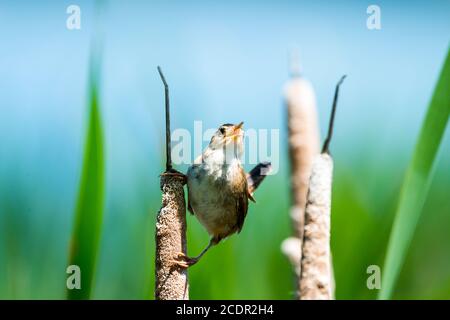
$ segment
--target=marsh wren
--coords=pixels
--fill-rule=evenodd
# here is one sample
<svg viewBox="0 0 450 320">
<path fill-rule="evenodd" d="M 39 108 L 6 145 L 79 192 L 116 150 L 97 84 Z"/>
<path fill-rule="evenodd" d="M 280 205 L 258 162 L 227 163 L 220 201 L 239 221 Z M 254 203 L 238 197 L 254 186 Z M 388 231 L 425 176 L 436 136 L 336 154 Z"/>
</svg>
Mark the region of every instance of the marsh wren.
<svg viewBox="0 0 450 320">
<path fill-rule="evenodd" d="M 195 258 L 190 258 L 182 253 L 178 255 L 176 263 L 183 267 L 188 267 L 198 262 L 211 246 L 218 244 L 221 240 L 235 233 L 241 232 L 247 213 L 249 200 L 255 201 L 253 197 L 253 193 L 270 169 L 270 163 L 260 163 L 246 175 L 240 161 L 243 151 L 243 142 L 244 134 L 242 122 L 236 125 L 228 124 L 221 125 L 211 139 L 209 144 L 200 157 L 195 160 L 193 165 L 188 168 L 187 175 L 188 201 L 188 210 L 195 215 L 211 236 L 208 246 Z"/>
</svg>

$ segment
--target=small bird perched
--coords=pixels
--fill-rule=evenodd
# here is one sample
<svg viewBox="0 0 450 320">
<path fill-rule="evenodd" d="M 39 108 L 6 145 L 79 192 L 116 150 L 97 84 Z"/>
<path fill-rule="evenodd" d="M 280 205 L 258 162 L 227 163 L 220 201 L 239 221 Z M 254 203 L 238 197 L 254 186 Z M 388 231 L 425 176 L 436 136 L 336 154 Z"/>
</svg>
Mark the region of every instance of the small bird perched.
<svg viewBox="0 0 450 320">
<path fill-rule="evenodd" d="M 201 155 L 188 170 L 187 175 L 188 199 L 188 210 L 193 213 L 212 237 L 207 247 L 196 258 L 189 258 L 184 253 L 179 253 L 176 263 L 183 267 L 188 267 L 198 262 L 211 246 L 218 244 L 221 240 L 235 233 L 239 233 L 242 229 L 247 212 L 249 199 L 254 202 L 253 193 L 265 177 L 271 167 L 270 163 L 260 163 L 247 174 L 243 170 L 240 159 L 243 152 L 243 140 L 244 132 L 242 128 L 243 122 L 236 125 L 228 124 L 221 125 L 212 138 L 208 146 Z"/>
</svg>

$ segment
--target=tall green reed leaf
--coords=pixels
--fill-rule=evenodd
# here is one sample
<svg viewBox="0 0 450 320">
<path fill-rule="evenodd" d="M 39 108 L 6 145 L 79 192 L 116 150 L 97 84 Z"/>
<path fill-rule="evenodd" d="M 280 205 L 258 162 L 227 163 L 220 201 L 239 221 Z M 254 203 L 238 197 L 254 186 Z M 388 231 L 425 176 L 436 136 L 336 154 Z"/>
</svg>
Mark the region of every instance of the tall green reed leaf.
<svg viewBox="0 0 450 320">
<path fill-rule="evenodd" d="M 89 91 L 89 114 L 84 153 L 83 165 L 77 202 L 75 212 L 75 218 L 71 242 L 69 264 L 79 266 L 81 273 L 81 289 L 75 289 L 67 290 L 67 295 L 68 299 L 89 299 L 92 292 L 96 263 L 98 255 L 101 234 L 104 203 L 104 154 L 102 126 L 100 115 L 99 94 L 98 90 L 99 84 L 98 60 L 93 59 L 91 63 Z"/>
<path fill-rule="evenodd" d="M 428 109 L 413 155 L 412 159 L 407 170 L 403 183 L 396 215 L 390 237 L 383 272 L 381 290 L 378 297 L 380 299 L 387 299 L 391 298 L 397 279 L 402 267 L 428 192 L 433 170 L 433 165 L 447 125 L 450 113 L 450 50 L 449 50 L 442 70 Z"/>
</svg>

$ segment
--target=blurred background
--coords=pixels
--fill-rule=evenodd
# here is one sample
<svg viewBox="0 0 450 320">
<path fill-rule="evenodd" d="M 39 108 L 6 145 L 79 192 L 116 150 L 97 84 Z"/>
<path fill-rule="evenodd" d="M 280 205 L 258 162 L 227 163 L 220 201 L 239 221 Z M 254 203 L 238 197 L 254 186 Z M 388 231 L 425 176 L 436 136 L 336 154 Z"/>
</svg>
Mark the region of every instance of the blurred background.
<svg viewBox="0 0 450 320">
<path fill-rule="evenodd" d="M 367 267 L 374 264 L 382 266 L 402 179 L 449 45 L 450 35 L 450 2 L 362 1 L 327 2 L 323 1 L 225 1 L 221 3 L 174 1 L 137 1 L 127 5 L 121 1 L 107 1 L 98 14 L 92 1 L 4 1 L 0 3 L 0 266 L 0 299 L 64 299 L 69 245 L 81 173 L 87 122 L 89 57 L 96 38 L 102 41 L 100 89 L 100 103 L 105 142 L 106 192 L 103 228 L 92 298 L 100 299 L 153 299 L 154 277 L 154 224 L 161 202 L 158 175 L 164 170 L 164 96 L 156 65 L 162 66 L 171 88 L 172 128 L 184 128 L 192 132 L 194 120 L 202 120 L 204 128 L 213 128 L 223 123 L 243 121 L 248 129 L 280 129 L 281 162 L 279 174 L 268 178 L 256 194 L 257 204 L 251 205 L 243 231 L 212 249 L 199 264 L 189 270 L 192 299 L 288 299 L 293 297 L 294 284 L 290 265 L 280 250 L 281 241 L 290 235 L 289 206 L 289 175 L 282 89 L 288 78 L 288 52 L 294 47 L 299 48 L 303 74 L 313 83 L 317 96 L 322 138 L 325 134 L 335 83 L 343 73 L 349 75 L 341 90 L 332 150 L 335 161 L 332 212 L 332 245 L 337 299 L 373 299 L 378 292 L 366 287 Z M 447 129 L 438 158 L 434 177 L 425 207 L 394 294 L 395 299 L 450 298 L 450 133 Z M 207 244 L 209 237 L 193 216 L 188 216 L 188 252 L 194 256 Z M 373 3 L 381 7 L 381 30 L 366 29 L 367 7 Z M 71 3 L 81 7 L 81 30 L 68 30 L 66 9 Z"/>
</svg>

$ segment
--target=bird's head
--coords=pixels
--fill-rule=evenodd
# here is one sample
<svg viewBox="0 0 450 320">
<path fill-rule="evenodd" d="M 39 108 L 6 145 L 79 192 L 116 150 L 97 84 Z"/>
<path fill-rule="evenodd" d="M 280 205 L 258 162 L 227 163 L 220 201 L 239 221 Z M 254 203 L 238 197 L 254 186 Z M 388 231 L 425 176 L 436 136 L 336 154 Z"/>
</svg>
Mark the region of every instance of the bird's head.
<svg viewBox="0 0 450 320">
<path fill-rule="evenodd" d="M 209 145 L 209 149 L 213 151 L 222 150 L 227 153 L 232 152 L 234 156 L 241 157 L 243 150 L 243 136 L 244 138 L 243 121 L 238 124 L 224 124 L 219 127 L 212 137 Z"/>
</svg>

